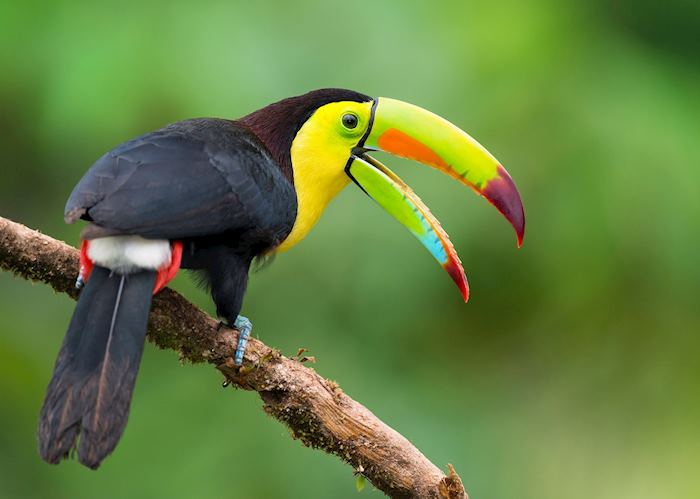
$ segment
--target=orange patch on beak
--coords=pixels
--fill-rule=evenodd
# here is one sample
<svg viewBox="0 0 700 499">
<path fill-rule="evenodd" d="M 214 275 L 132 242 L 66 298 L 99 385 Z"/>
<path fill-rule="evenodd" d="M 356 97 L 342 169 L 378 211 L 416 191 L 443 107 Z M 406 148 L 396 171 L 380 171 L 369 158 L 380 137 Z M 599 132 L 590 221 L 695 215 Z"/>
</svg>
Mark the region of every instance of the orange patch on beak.
<svg viewBox="0 0 700 499">
<path fill-rule="evenodd" d="M 450 169 L 441 157 L 430 148 L 395 128 L 387 129 L 378 139 L 377 146 L 384 151 L 406 158 L 418 161 L 425 164 L 447 171 Z"/>
</svg>

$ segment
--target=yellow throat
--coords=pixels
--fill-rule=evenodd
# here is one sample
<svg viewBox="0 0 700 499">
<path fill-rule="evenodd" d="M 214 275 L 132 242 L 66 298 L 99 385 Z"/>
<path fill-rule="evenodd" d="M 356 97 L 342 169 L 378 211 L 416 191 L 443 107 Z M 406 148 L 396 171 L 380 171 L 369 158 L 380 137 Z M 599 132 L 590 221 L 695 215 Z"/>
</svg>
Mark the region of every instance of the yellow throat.
<svg viewBox="0 0 700 499">
<path fill-rule="evenodd" d="M 364 103 L 350 102 L 337 102 L 321 106 L 302 126 L 292 142 L 291 153 L 294 181 L 298 204 L 295 222 L 289 235 L 275 250 L 284 251 L 292 247 L 304 238 L 315 224 L 328 204 L 350 181 L 344 170 L 352 148 L 356 142 L 336 133 L 338 116 L 347 110 L 351 110 L 362 116 L 368 116 L 371 108 L 371 102 Z"/>
</svg>

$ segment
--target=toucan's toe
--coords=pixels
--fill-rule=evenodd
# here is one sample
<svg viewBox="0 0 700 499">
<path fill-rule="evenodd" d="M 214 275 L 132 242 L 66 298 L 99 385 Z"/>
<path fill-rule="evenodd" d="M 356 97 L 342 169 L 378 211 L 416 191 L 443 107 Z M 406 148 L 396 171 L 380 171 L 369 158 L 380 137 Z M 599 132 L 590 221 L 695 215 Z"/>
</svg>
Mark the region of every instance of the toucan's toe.
<svg viewBox="0 0 700 499">
<path fill-rule="evenodd" d="M 239 338 L 234 357 L 234 362 L 236 366 L 241 366 L 242 364 L 245 351 L 250 333 L 252 330 L 252 324 L 249 319 L 241 315 L 239 315 L 234 323 L 234 327 L 239 331 Z"/>
</svg>

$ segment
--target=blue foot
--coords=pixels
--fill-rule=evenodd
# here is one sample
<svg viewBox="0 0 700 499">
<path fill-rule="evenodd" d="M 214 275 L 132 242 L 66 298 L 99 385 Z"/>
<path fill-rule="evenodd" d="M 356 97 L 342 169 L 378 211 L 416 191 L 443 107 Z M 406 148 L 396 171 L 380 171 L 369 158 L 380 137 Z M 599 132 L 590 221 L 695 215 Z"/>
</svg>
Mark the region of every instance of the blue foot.
<svg viewBox="0 0 700 499">
<path fill-rule="evenodd" d="M 240 331 L 238 343 L 234 357 L 234 362 L 236 366 L 241 366 L 243 361 L 244 354 L 250 333 L 252 330 L 252 324 L 249 319 L 239 314 L 233 326 Z"/>
</svg>

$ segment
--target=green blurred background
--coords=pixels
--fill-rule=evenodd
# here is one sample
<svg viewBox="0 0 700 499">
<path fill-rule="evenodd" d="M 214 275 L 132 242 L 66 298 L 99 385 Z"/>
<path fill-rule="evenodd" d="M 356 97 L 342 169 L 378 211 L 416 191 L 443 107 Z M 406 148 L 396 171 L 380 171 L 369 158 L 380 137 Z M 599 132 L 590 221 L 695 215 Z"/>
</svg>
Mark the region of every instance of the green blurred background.
<svg viewBox="0 0 700 499">
<path fill-rule="evenodd" d="M 340 195 L 305 242 L 253 276 L 244 308 L 262 339 L 289 355 L 306 346 L 318 360 L 316 368 L 410 439 L 435 463 L 456 465 L 472 498 L 691 498 L 700 495 L 700 310 L 700 159 L 697 146 L 700 135 L 700 5 L 697 1 L 641 2 L 632 1 L 364 2 L 97 2 L 0 0 L 0 214 L 77 245 L 80 227 L 63 225 L 63 205 L 74 184 L 99 155 L 126 139 L 177 120 L 197 116 L 238 117 L 278 99 L 321 87 L 338 86 L 413 102 L 448 118 L 472 133 L 506 165 L 520 188 L 529 221 L 524 247 L 517 251 L 511 228 L 489 205 L 437 172 L 389 157 L 382 158 L 413 186 L 451 234 L 470 279 L 473 297 L 466 306 L 451 282 L 415 239 L 352 187 Z M 0 496 L 23 498 L 165 497 L 178 498 L 358 497 L 351 469 L 333 457 L 302 447 L 280 424 L 263 414 L 257 394 L 221 389 L 221 377 L 208 366 L 180 366 L 176 354 L 147 345 L 126 434 L 113 456 L 95 473 L 71 462 L 55 467 L 41 463 L 35 448 L 35 424 L 46 384 L 74 304 L 68 298 L 4 273 L 0 275 Z M 211 301 L 182 274 L 174 286 L 211 313 Z M 358 496 L 381 496 L 370 485 Z"/>
</svg>

